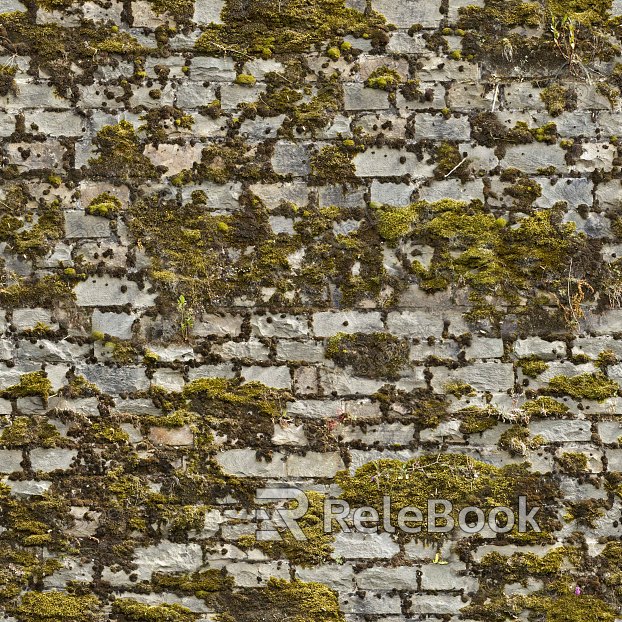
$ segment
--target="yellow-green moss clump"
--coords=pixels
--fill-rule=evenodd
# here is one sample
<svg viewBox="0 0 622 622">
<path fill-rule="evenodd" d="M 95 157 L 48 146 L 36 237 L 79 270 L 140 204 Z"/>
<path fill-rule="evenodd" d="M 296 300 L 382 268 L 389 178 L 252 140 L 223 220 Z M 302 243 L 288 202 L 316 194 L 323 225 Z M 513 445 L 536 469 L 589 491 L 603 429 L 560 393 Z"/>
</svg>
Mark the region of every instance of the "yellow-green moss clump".
<svg viewBox="0 0 622 622">
<path fill-rule="evenodd" d="M 250 410 L 268 417 L 277 417 L 282 415 L 286 403 L 290 396 L 288 392 L 267 387 L 261 383 L 255 381 L 242 384 L 237 380 L 233 380 L 222 378 L 202 378 L 189 383 L 184 387 L 183 396 L 191 401 L 197 402 L 205 409 L 209 410 L 216 415 L 224 411 L 244 413 Z"/>
<path fill-rule="evenodd" d="M 576 476 L 587 471 L 588 467 L 588 458 L 584 453 L 576 452 L 565 452 L 556 459 L 561 469 L 564 473 L 571 475 Z"/>
<path fill-rule="evenodd" d="M 64 237 L 64 220 L 59 201 L 36 203 L 29 195 L 24 185 L 17 184 L 6 187 L 6 198 L 0 204 L 0 241 L 7 242 L 7 250 L 14 253 L 20 257 L 31 260 L 42 257 L 48 254 L 54 242 Z"/>
<path fill-rule="evenodd" d="M 110 219 L 114 219 L 118 214 L 122 206 L 121 201 L 116 197 L 110 193 L 104 192 L 93 199 L 85 209 L 86 213 L 91 215 L 98 216 Z"/>
<path fill-rule="evenodd" d="M 344 622 L 344 617 L 340 612 L 337 596 L 334 591 L 325 585 L 312 582 L 306 583 L 296 580 L 292 581 L 270 578 L 265 588 L 247 588 L 225 596 L 222 600 L 220 611 L 223 611 L 217 617 L 218 622 L 256 622 L 259 611 L 263 620 L 276 620 L 292 622 Z"/>
<path fill-rule="evenodd" d="M 238 85 L 250 87 L 254 86 L 256 82 L 256 78 L 249 74 L 237 74 L 235 81 Z"/>
<path fill-rule="evenodd" d="M 467 383 L 459 381 L 453 381 L 445 384 L 443 389 L 446 394 L 451 395 L 459 399 L 465 396 L 474 396 L 476 393 L 472 386 Z"/>
<path fill-rule="evenodd" d="M 557 575 L 560 571 L 567 553 L 565 547 L 558 547 L 541 556 L 532 552 L 525 553 L 519 552 L 515 553 L 510 556 L 503 555 L 498 552 L 485 554 L 477 565 L 478 572 L 498 579 L 502 578 L 504 583 L 517 583 L 526 584 L 527 579 L 538 577 L 549 577 Z"/>
<path fill-rule="evenodd" d="M 94 176 L 108 179 L 112 178 L 124 181 L 134 181 L 138 182 L 159 177 L 158 171 L 149 159 L 143 154 L 143 150 L 138 137 L 133 126 L 130 122 L 123 120 L 117 124 L 105 126 L 99 131 L 93 141 L 98 157 L 89 159 L 89 173 Z"/>
<path fill-rule="evenodd" d="M 468 203 L 448 199 L 432 203 L 419 201 L 406 208 L 376 208 L 377 232 L 385 239 L 394 243 L 401 237 L 412 235 L 412 239 L 431 246 L 436 250 L 427 269 L 415 259 L 411 264 L 411 269 L 418 279 L 420 288 L 428 292 L 441 291 L 456 283 L 463 283 L 471 289 L 470 298 L 474 306 L 474 311 L 488 317 L 495 314 L 491 299 L 516 304 L 542 290 L 561 295 L 566 283 L 570 259 L 587 255 L 588 249 L 584 236 L 577 234 L 573 223 L 562 223 L 560 211 L 553 209 L 535 211 L 520 219 L 515 226 L 508 226 L 508 222 L 492 213 L 479 201 Z"/>
<path fill-rule="evenodd" d="M 333 183 L 345 183 L 354 179 L 355 173 L 355 168 L 352 160 L 352 156 L 346 149 L 332 145 L 324 147 L 311 158 L 311 171 L 314 176 L 323 181 Z"/>
<path fill-rule="evenodd" d="M 192 622 L 198 618 L 199 614 L 194 613 L 189 609 L 180 605 L 164 603 L 159 605 L 150 606 L 130 598 L 123 598 L 114 600 L 112 607 L 112 613 L 121 616 L 124 621 L 129 622 Z"/>
<path fill-rule="evenodd" d="M 45 276 L 41 278 L 22 278 L 11 284 L 0 288 L 0 304 L 6 307 L 41 307 L 50 308 L 59 303 L 73 300 L 75 296 L 70 283 L 75 280 L 76 272 L 72 267 L 63 272 L 72 271 L 71 276 L 59 275 L 54 274 Z"/>
<path fill-rule="evenodd" d="M 516 509 L 519 495 L 528 495 L 530 505 L 540 505 L 541 509 L 538 518 L 542 533 L 515 534 L 511 532 L 507 536 L 536 541 L 551 537 L 545 533 L 556 525 L 556 508 L 560 493 L 555 483 L 541 474 L 530 472 L 528 464 L 510 465 L 498 468 L 473 459 L 468 456 L 455 454 L 429 454 L 405 462 L 388 459 L 377 460 L 359 467 L 353 475 L 343 472 L 338 473 L 336 480 L 343 492 L 341 496 L 356 508 L 360 504 L 373 506 L 382 516 L 383 506 L 383 496 L 390 494 L 392 501 L 391 515 L 393 524 L 397 524 L 397 516 L 401 508 L 412 506 L 419 508 L 423 515 L 423 525 L 427 524 L 427 499 L 444 499 L 453 502 L 452 516 L 456 521 L 461 508 L 476 505 L 483 510 L 497 506 L 503 506 Z"/>
<path fill-rule="evenodd" d="M 5 427 L 0 435 L 0 444 L 9 447 L 37 446 L 46 447 L 54 447 L 60 438 L 60 434 L 57 428 L 44 419 L 32 417 L 21 416 L 13 419 L 9 426 Z"/>
<path fill-rule="evenodd" d="M 61 591 L 39 592 L 30 591 L 23 595 L 20 603 L 15 612 L 20 622 L 94 622 L 97 618 L 96 614 L 100 606 L 98 599 L 94 596 L 75 596 Z"/>
<path fill-rule="evenodd" d="M 561 375 L 551 378 L 548 385 L 548 390 L 557 395 L 567 395 L 577 400 L 586 399 L 600 401 L 613 397 L 617 394 L 620 387 L 616 382 L 608 378 L 601 372 L 594 373 L 585 373 L 570 377 Z"/>
<path fill-rule="evenodd" d="M 535 378 L 547 370 L 549 366 L 546 362 L 534 356 L 519 359 L 517 363 L 524 375 L 531 378 Z"/>
<path fill-rule="evenodd" d="M 276 54 L 301 53 L 324 42 L 339 41 L 347 34 L 370 39 L 375 42 L 384 42 L 386 38 L 383 16 L 373 12 L 368 15 L 346 7 L 343 0 L 321 0 L 311 3 L 305 0 L 286 0 L 282 3 L 262 2 L 246 3 L 241 0 L 227 0 L 221 15 L 224 25 L 211 25 L 205 28 L 195 47 L 198 51 L 212 55 L 230 55 L 241 57 L 251 56 L 268 58 Z"/>
<path fill-rule="evenodd" d="M 365 334 L 361 333 L 351 334 L 339 333 L 328 340 L 325 352 L 326 357 L 342 367 L 351 366 L 355 374 L 363 377 L 397 379 L 400 373 L 408 364 L 409 345 L 406 339 L 400 339 L 388 333 L 379 333 Z"/>
<path fill-rule="evenodd" d="M 585 594 L 577 595 L 571 594 L 560 596 L 548 597 L 534 596 L 524 598 L 526 607 L 540 614 L 545 614 L 547 622 L 615 622 L 616 614 L 612 606 L 597 597 Z"/>
<path fill-rule="evenodd" d="M 279 115 L 287 115 L 278 132 L 280 136 L 292 138 L 298 133 L 317 134 L 319 130 L 324 129 L 342 108 L 343 100 L 343 92 L 338 73 L 328 75 L 320 74 L 313 90 L 302 81 L 299 86 L 288 83 L 284 84 L 277 79 L 271 80 L 267 79 L 267 88 L 265 92 L 257 103 L 256 112 L 263 117 L 273 117 Z"/>
<path fill-rule="evenodd" d="M 161 15 L 164 14 L 169 14 L 178 22 L 184 23 L 189 21 L 193 18 L 194 10 L 195 0 L 148 0 L 156 13 Z"/>
<path fill-rule="evenodd" d="M 386 66 L 382 66 L 374 69 L 365 82 L 365 86 L 375 89 L 391 92 L 396 91 L 402 80 L 400 75 L 397 71 Z"/>
<path fill-rule="evenodd" d="M 46 403 L 52 389 L 52 385 L 44 371 L 25 373 L 20 378 L 19 383 L 1 391 L 0 396 L 9 399 L 15 399 L 23 397 L 32 397 L 36 396 L 41 397 Z"/>
<path fill-rule="evenodd" d="M 61 567 L 61 563 L 57 559 L 49 558 L 43 560 L 38 556 L 36 550 L 27 550 L 17 545 L 5 541 L 0 544 L 0 608 L 8 609 L 9 604 L 29 585 L 42 578 L 48 576 Z M 0 499 L 8 497 L 8 492 L 0 489 Z M 5 489 L 9 487 L 2 485 Z"/>
<path fill-rule="evenodd" d="M 376 222 L 376 228 L 380 236 L 385 240 L 391 244 L 395 244 L 400 238 L 406 236 L 412 232 L 412 227 L 417 217 L 417 211 L 415 206 L 399 207 L 391 206 L 372 203 L 371 206 Z"/>
<path fill-rule="evenodd" d="M 461 422 L 459 430 L 463 434 L 470 434 L 481 433 L 496 426 L 498 422 L 499 414 L 497 410 L 490 406 L 483 408 L 474 406 L 459 410 L 458 414 L 461 418 Z"/>
<path fill-rule="evenodd" d="M 565 415 L 569 412 L 569 408 L 564 404 L 548 396 L 540 396 L 535 399 L 526 401 L 521 408 L 524 413 L 529 417 L 561 417 Z"/>
<path fill-rule="evenodd" d="M 220 249 L 227 245 L 227 233 L 219 224 L 227 221 L 221 217 L 214 217 L 207 212 L 203 203 L 194 201 L 180 206 L 174 201 L 164 201 L 155 196 L 133 203 L 129 209 L 130 219 L 128 223 L 130 230 L 152 258 L 151 277 L 165 289 L 174 289 L 178 297 L 181 292 L 193 305 L 201 301 L 210 302 L 230 286 L 225 279 L 226 262 Z"/>
<path fill-rule="evenodd" d="M 190 574 L 172 574 L 154 573 L 152 580 L 152 586 L 155 592 L 170 592 L 182 595 L 193 595 L 198 598 L 209 602 L 214 596 L 216 592 L 225 592 L 230 591 L 233 586 L 234 582 L 232 577 L 225 574 L 222 570 L 211 569 Z"/>
<path fill-rule="evenodd" d="M 556 117 L 566 111 L 572 111 L 576 109 L 578 97 L 576 91 L 572 88 L 564 86 L 560 84 L 552 84 L 544 89 L 541 93 L 540 96 L 546 107 L 550 115 Z"/>
<path fill-rule="evenodd" d="M 527 454 L 529 450 L 533 450 L 538 448 L 544 443 L 544 439 L 540 434 L 532 437 L 528 428 L 517 425 L 510 428 L 501 434 L 498 443 L 498 448 L 506 450 L 513 456 L 523 456 Z"/>
</svg>

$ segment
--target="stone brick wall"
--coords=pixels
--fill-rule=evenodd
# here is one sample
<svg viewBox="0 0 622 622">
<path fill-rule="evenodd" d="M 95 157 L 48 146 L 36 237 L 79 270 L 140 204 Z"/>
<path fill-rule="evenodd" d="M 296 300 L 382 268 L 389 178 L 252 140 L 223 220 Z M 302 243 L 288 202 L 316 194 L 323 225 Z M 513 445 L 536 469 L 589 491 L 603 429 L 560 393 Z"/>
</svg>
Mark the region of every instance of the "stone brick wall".
<svg viewBox="0 0 622 622">
<path fill-rule="evenodd" d="M 0 0 L 0 94 L 2 282 L 0 288 L 0 605 L 6 620 L 70 622 L 162 620 L 396 622 L 426 620 L 615 621 L 620 612 L 622 439 L 622 241 L 620 1 L 418 0 L 265 0 Z M 317 514 L 302 524 L 310 542 L 257 543 L 256 488 L 287 485 L 327 498 L 373 498 L 399 489 L 407 501 L 425 492 L 448 495 L 458 503 L 515 503 L 518 492 L 546 508 L 544 534 L 454 533 L 426 538 L 384 532 L 318 534 Z"/>
</svg>

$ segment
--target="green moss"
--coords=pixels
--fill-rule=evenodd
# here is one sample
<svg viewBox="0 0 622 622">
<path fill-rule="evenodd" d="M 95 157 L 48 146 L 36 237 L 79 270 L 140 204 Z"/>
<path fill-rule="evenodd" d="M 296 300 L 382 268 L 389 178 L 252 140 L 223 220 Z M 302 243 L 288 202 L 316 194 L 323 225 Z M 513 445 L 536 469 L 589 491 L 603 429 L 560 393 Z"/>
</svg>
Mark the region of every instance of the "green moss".
<svg viewBox="0 0 622 622">
<path fill-rule="evenodd" d="M 615 381 L 611 380 L 600 372 L 595 373 L 585 373 L 570 377 L 561 375 L 551 378 L 548 385 L 548 390 L 558 395 L 567 395 L 577 400 L 586 399 L 601 401 L 616 396 L 620 387 Z"/>
<path fill-rule="evenodd" d="M 531 378 L 535 378 L 547 370 L 549 366 L 546 362 L 534 356 L 522 358 L 517 361 L 518 366 L 521 368 L 523 374 Z"/>
<path fill-rule="evenodd" d="M 561 456 L 556 459 L 562 471 L 567 474 L 576 476 L 587 471 L 588 467 L 588 458 L 584 453 L 576 452 L 564 452 Z"/>
<path fill-rule="evenodd" d="M 92 215 L 112 219 L 116 217 L 121 209 L 122 205 L 120 200 L 116 197 L 108 192 L 104 192 L 93 199 L 85 209 L 86 213 Z"/>
<path fill-rule="evenodd" d="M 519 583 L 526 585 L 528 579 L 538 577 L 551 577 L 559 574 L 566 555 L 566 548 L 558 547 L 541 556 L 532 552 L 524 553 L 520 552 L 514 553 L 509 557 L 496 552 L 489 553 L 483 556 L 478 565 L 478 570 L 490 576 L 495 576 L 505 583 Z"/>
<path fill-rule="evenodd" d="M 470 174 L 468 164 L 468 160 L 464 160 L 457 146 L 443 141 L 436 149 L 435 155 L 437 166 L 434 171 L 435 178 L 439 180 L 445 179 L 450 173 L 459 178 L 464 179 L 468 178 Z"/>
<path fill-rule="evenodd" d="M 325 351 L 325 356 L 341 367 L 351 366 L 355 374 L 363 377 L 397 379 L 400 373 L 408 364 L 409 345 L 407 340 L 398 338 L 388 333 L 377 333 L 365 334 L 361 333 L 351 334 L 339 333 L 329 339 Z"/>
<path fill-rule="evenodd" d="M 21 257 L 32 260 L 47 255 L 50 251 L 54 242 L 64 236 L 64 220 L 59 201 L 34 203 L 23 185 L 10 185 L 6 191 L 6 198 L 0 205 L 0 240 L 7 242 L 8 250 Z"/>
<path fill-rule="evenodd" d="M 306 583 L 295 580 L 290 582 L 282 579 L 270 578 L 265 588 L 241 590 L 227 597 L 221 605 L 221 612 L 217 617 L 218 622 L 256 622 L 258 610 L 265 620 L 279 620 L 295 622 L 344 622 L 344 616 L 340 613 L 337 595 L 328 587 L 319 583 Z"/>
<path fill-rule="evenodd" d="M 286 391 L 269 388 L 259 382 L 249 382 L 241 385 L 239 381 L 222 378 L 202 378 L 186 384 L 183 391 L 183 396 L 188 399 L 199 401 L 204 407 L 213 408 L 213 412 L 217 415 L 219 403 L 221 410 L 225 404 L 245 412 L 251 409 L 260 414 L 275 418 L 281 416 L 289 396 Z"/>
<path fill-rule="evenodd" d="M 577 105 L 577 94 L 574 89 L 558 84 L 552 84 L 544 89 L 540 94 L 541 99 L 545 103 L 548 113 L 555 117 L 566 111 L 572 111 L 576 109 Z"/>
<path fill-rule="evenodd" d="M 170 14 L 177 22 L 186 22 L 192 19 L 194 11 L 195 0 L 148 0 L 156 14 Z"/>
<path fill-rule="evenodd" d="M 15 418 L 8 427 L 4 428 L 0 437 L 0 442 L 3 446 L 12 447 L 34 446 L 53 447 L 60 438 L 60 434 L 57 428 L 53 425 L 44 420 L 30 417 L 21 416 Z"/>
<path fill-rule="evenodd" d="M 70 398 L 77 398 L 92 397 L 100 395 L 100 391 L 96 384 L 90 382 L 81 375 L 72 375 L 67 385 L 61 389 L 61 392 L 64 397 Z"/>
<path fill-rule="evenodd" d="M 407 392 L 402 390 L 397 390 L 394 386 L 387 383 L 376 393 L 372 397 L 379 402 L 382 408 L 392 407 L 394 411 L 407 413 L 401 420 L 406 423 L 413 422 L 417 428 L 436 427 L 440 423 L 450 417 L 448 410 L 448 401 L 445 395 L 440 395 L 425 389 L 418 389 Z"/>
<path fill-rule="evenodd" d="M 461 416 L 460 432 L 463 434 L 470 434 L 481 433 L 496 426 L 498 422 L 499 413 L 493 408 L 489 406 L 484 408 L 472 406 L 461 410 L 457 413 Z"/>
<path fill-rule="evenodd" d="M 605 350 L 600 352 L 595 360 L 595 364 L 601 371 L 605 372 L 607 368 L 614 365 L 618 363 L 618 358 L 616 354 L 611 350 Z"/>
<path fill-rule="evenodd" d="M 522 2 L 522 0 L 512 0 L 504 2 L 500 0 L 485 0 L 484 9 L 474 6 L 469 6 L 460 11 L 462 26 L 468 28 L 480 26 L 488 20 L 491 20 L 506 28 L 515 28 L 521 26 L 529 28 L 536 28 L 540 25 L 543 14 L 541 6 L 536 2 Z"/>
<path fill-rule="evenodd" d="M 576 521 L 577 525 L 594 528 L 598 519 L 602 518 L 608 505 L 606 500 L 600 499 L 589 499 L 571 502 L 566 503 L 568 510 L 563 519 L 567 521 Z"/>
<path fill-rule="evenodd" d="M 355 169 L 352 159 L 352 154 L 345 149 L 333 145 L 329 145 L 324 147 L 311 158 L 311 171 L 313 175 L 324 182 L 335 183 L 341 183 L 352 182 L 355 178 Z"/>
<path fill-rule="evenodd" d="M 20 53 L 31 57 L 38 68 L 48 74 L 58 93 L 63 96 L 77 98 L 79 94 L 78 83 L 86 84 L 92 77 L 99 64 L 105 65 L 110 63 L 109 53 L 133 56 L 143 53 L 144 49 L 135 38 L 125 32 L 114 32 L 106 25 L 96 25 L 92 22 L 87 22 L 77 27 L 66 28 L 50 23 L 36 23 L 32 15 L 26 12 L 0 13 L 0 26 L 4 27 L 7 40 L 14 49 L 20 49 Z"/>
<path fill-rule="evenodd" d="M 533 610 L 545 612 L 547 622 L 614 622 L 616 618 L 615 610 L 604 601 L 594 596 L 583 594 L 579 596 L 573 595 L 566 595 L 552 598 L 536 599 L 528 599 L 528 603 Z"/>
<path fill-rule="evenodd" d="M 207 213 L 203 205 L 194 201 L 180 206 L 174 201 L 165 201 L 153 196 L 132 204 L 128 210 L 131 218 L 128 225 L 135 238 L 139 241 L 152 258 L 151 278 L 164 289 L 173 288 L 192 303 L 197 300 L 210 300 L 229 284 L 220 278 L 224 268 L 222 253 L 218 250 L 226 245 L 226 235 L 218 225 L 222 220 Z"/>
<path fill-rule="evenodd" d="M 341 56 L 341 52 L 339 48 L 334 46 L 328 49 L 326 53 L 329 58 L 334 61 L 338 60 Z"/>
<path fill-rule="evenodd" d="M 566 415 L 569 411 L 567 406 L 548 396 L 540 396 L 533 400 L 529 400 L 523 404 L 522 409 L 525 414 L 529 417 L 546 417 L 550 416 L 555 417 L 560 417 Z"/>
<path fill-rule="evenodd" d="M 16 614 L 21 622 L 92 622 L 96 620 L 96 614 L 100 604 L 96 596 L 75 596 L 62 591 L 39 592 L 29 591 L 22 596 L 20 605 L 16 608 Z"/>
<path fill-rule="evenodd" d="M 459 26 L 468 31 L 463 38 L 463 52 L 468 58 L 485 62 L 495 68 L 529 68 L 530 74 L 541 73 L 545 76 L 550 76 L 552 70 L 563 71 L 578 77 L 584 78 L 583 68 L 599 61 L 614 59 L 618 49 L 612 38 L 618 25 L 605 7 L 606 0 L 591 7 L 589 3 L 555 2 L 523 2 L 519 0 L 485 0 L 484 6 L 470 6 L 460 9 Z M 527 27 L 533 31 L 520 31 L 517 27 Z"/>
<path fill-rule="evenodd" d="M 503 432 L 498 441 L 498 447 L 507 451 L 513 456 L 519 455 L 523 456 L 527 454 L 529 450 L 538 449 L 544 442 L 544 438 L 539 435 L 532 437 L 528 428 L 516 425 Z"/>
<path fill-rule="evenodd" d="M 557 292 L 566 281 L 570 258 L 587 252 L 584 238 L 576 234 L 574 224 L 560 222 L 560 212 L 555 210 L 538 210 L 519 220 L 517 226 L 509 227 L 504 219 L 499 219 L 478 201 L 467 203 L 449 200 L 432 203 L 421 201 L 414 204 L 406 211 L 411 216 L 398 233 L 412 231 L 419 243 L 425 242 L 436 249 L 428 269 L 415 260 L 410 267 L 418 278 L 421 289 L 432 292 L 446 289 L 450 283 L 462 282 L 471 289 L 470 298 L 475 310 L 494 319 L 494 307 L 486 296 L 502 299 L 511 304 L 518 304 L 522 298 L 532 296 L 540 289 Z"/>
<path fill-rule="evenodd" d="M 527 212 L 532 208 L 533 204 L 538 198 L 542 196 L 542 186 L 534 180 L 527 177 L 521 176 L 510 186 L 504 189 L 503 194 L 514 198 L 514 209 Z"/>
<path fill-rule="evenodd" d="M 138 137 L 132 124 L 122 119 L 118 124 L 105 126 L 97 134 L 93 141 L 98 157 L 89 159 L 90 173 L 95 176 L 108 178 L 112 177 L 124 181 L 134 180 L 138 182 L 159 177 L 157 169 L 143 153 Z"/>
<path fill-rule="evenodd" d="M 180 605 L 164 603 L 159 605 L 150 606 L 135 600 L 127 598 L 121 598 L 114 601 L 112 607 L 113 614 L 123 616 L 123 620 L 130 622 L 192 622 L 198 618 L 199 614 L 194 613 L 189 609 Z"/>
<path fill-rule="evenodd" d="M 518 495 L 528 494 L 530 505 L 542 503 L 539 518 L 543 533 L 521 534 L 521 537 L 541 538 L 555 520 L 557 501 L 560 495 L 556 485 L 540 474 L 530 472 L 526 463 L 498 468 L 461 454 L 435 453 L 422 456 L 405 462 L 387 459 L 373 461 L 358 468 L 353 475 L 341 471 L 335 479 L 343 491 L 341 496 L 354 507 L 372 506 L 382 515 L 384 495 L 390 495 L 392 501 L 391 516 L 393 524 L 397 524 L 397 516 L 401 508 L 411 506 L 419 508 L 424 515 L 424 525 L 428 499 L 445 499 L 453 504 L 452 517 L 456 518 L 461 508 L 475 505 L 483 510 L 497 506 L 516 507 Z"/>
<path fill-rule="evenodd" d="M 346 8 L 343 0 L 321 0 L 311 3 L 304 0 L 287 0 L 279 5 L 271 2 L 244 3 L 240 0 L 227 0 L 221 15 L 224 26 L 211 25 L 206 28 L 196 44 L 196 50 L 213 55 L 232 55 L 236 57 L 257 56 L 268 58 L 276 54 L 303 53 L 313 46 L 329 41 L 340 41 L 346 33 L 379 41 L 385 39 L 384 18 L 376 13 L 364 14 L 352 9 Z"/>
<path fill-rule="evenodd" d="M 8 605 L 29 585 L 51 574 L 61 567 L 61 563 L 55 559 L 42 560 L 38 555 L 13 544 L 5 541 L 0 544 L 0 606 L 8 609 Z M 4 496 L 0 491 L 0 497 Z"/>
<path fill-rule="evenodd" d="M 52 385 L 44 371 L 25 373 L 20 378 L 20 382 L 16 385 L 11 386 L 1 391 L 0 395 L 5 398 L 11 399 L 15 399 L 23 397 L 37 396 L 42 398 L 46 402 L 52 389 Z"/>
<path fill-rule="evenodd" d="M 37 322 L 34 327 L 21 331 L 23 336 L 27 338 L 34 339 L 41 339 L 48 338 L 54 335 L 56 331 L 48 325 L 42 322 Z"/>
<path fill-rule="evenodd" d="M 476 393 L 472 386 L 470 384 L 460 381 L 455 381 L 449 382 L 443 387 L 445 393 L 453 396 L 459 399 L 465 396 L 474 396 Z"/>
<path fill-rule="evenodd" d="M 155 591 L 159 592 L 163 591 L 181 594 L 190 594 L 195 596 L 200 599 L 209 600 L 215 592 L 228 592 L 233 586 L 233 578 L 227 575 L 222 571 L 214 569 L 211 569 L 191 574 L 168 574 L 154 573 L 152 580 L 152 585 Z"/>
<path fill-rule="evenodd" d="M 175 106 L 169 105 L 150 109 L 140 117 L 141 121 L 145 121 L 145 124 L 139 127 L 139 130 L 145 132 L 148 139 L 154 143 L 166 142 L 169 138 L 169 134 L 181 130 L 191 130 L 194 125 L 194 117 Z"/>
<path fill-rule="evenodd" d="M 382 66 L 375 69 L 368 77 L 364 84 L 369 88 L 392 92 L 396 91 L 402 80 L 400 75 L 397 71 L 386 66 Z"/>
<path fill-rule="evenodd" d="M 240 85 L 245 86 L 251 87 L 255 85 L 256 81 L 255 77 L 249 74 L 238 74 L 236 77 L 235 82 Z"/>
<path fill-rule="evenodd" d="M 113 360 L 120 365 L 124 365 L 132 363 L 137 359 L 139 352 L 132 342 L 123 340 L 113 339 L 104 345 L 112 351 L 111 355 Z"/>
<path fill-rule="evenodd" d="M 40 279 L 21 279 L 11 285 L 0 287 L 0 304 L 9 307 L 52 307 L 60 301 L 70 301 L 74 299 L 74 294 L 70 284 L 57 275 L 47 275 Z"/>
<path fill-rule="evenodd" d="M 116 424 L 108 421 L 103 421 L 99 422 L 95 422 L 91 427 L 90 431 L 93 435 L 96 442 L 111 443 L 127 443 L 129 440 L 129 435 Z"/>
<path fill-rule="evenodd" d="M 405 207 L 398 207 L 383 205 L 371 204 L 376 223 L 376 228 L 380 236 L 385 240 L 391 244 L 395 243 L 402 237 L 406 236 L 412 231 L 412 227 L 417 217 L 417 211 L 413 206 Z"/>
</svg>

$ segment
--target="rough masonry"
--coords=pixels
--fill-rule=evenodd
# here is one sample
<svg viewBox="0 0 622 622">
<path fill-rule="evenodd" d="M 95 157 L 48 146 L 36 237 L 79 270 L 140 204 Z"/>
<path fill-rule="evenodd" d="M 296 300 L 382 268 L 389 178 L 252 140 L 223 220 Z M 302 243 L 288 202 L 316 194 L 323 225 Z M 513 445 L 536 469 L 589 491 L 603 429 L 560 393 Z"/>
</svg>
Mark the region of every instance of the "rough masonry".
<svg viewBox="0 0 622 622">
<path fill-rule="evenodd" d="M 0 0 L 0 310 L 0 608 L 6 620 L 24 622 L 319 622 L 485 621 L 612 622 L 622 619 L 622 387 L 622 1 L 612 0 Z M 540 507 L 542 532 L 464 534 L 322 533 L 322 506 L 326 497 L 381 509 L 385 493 L 408 505 L 443 496 L 461 507 L 515 505 L 519 494 Z M 300 523 L 308 541 L 296 541 L 280 524 L 281 541 L 258 541 L 257 488 L 295 486 L 307 492 L 311 509 Z"/>
</svg>

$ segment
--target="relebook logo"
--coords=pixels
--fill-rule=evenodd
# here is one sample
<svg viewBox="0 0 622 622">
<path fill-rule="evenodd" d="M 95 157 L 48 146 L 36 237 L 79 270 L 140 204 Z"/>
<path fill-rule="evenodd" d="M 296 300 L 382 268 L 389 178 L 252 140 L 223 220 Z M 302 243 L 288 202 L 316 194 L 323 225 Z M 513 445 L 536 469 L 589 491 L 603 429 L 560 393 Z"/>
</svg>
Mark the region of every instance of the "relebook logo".
<svg viewBox="0 0 622 622">
<path fill-rule="evenodd" d="M 389 495 L 383 497 L 382 508 L 367 506 L 352 508 L 345 500 L 326 498 L 323 505 L 323 531 L 328 534 L 338 531 L 348 533 L 357 532 L 366 534 L 403 532 L 408 534 L 431 533 L 448 533 L 457 529 L 468 535 L 479 533 L 486 527 L 498 534 L 504 534 L 514 530 L 521 534 L 529 531 L 542 532 L 535 518 L 540 508 L 536 506 L 529 509 L 526 495 L 517 497 L 516 510 L 509 507 L 501 506 L 484 510 L 474 505 L 458 509 L 448 499 L 428 499 L 426 507 L 395 507 Z M 256 517 L 259 527 L 256 533 L 257 540 L 282 540 L 282 533 L 288 532 L 297 540 L 307 540 L 298 523 L 307 513 L 309 506 L 308 498 L 303 491 L 297 488 L 264 488 L 256 491 L 256 503 L 261 504 L 273 504 L 272 508 L 261 508 L 257 510 Z"/>
</svg>

